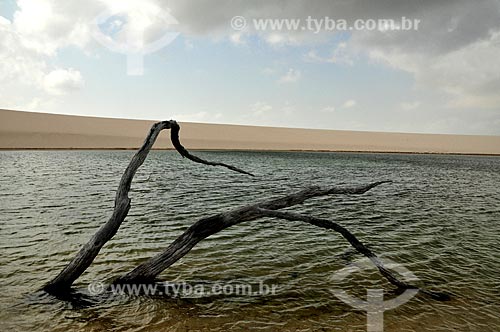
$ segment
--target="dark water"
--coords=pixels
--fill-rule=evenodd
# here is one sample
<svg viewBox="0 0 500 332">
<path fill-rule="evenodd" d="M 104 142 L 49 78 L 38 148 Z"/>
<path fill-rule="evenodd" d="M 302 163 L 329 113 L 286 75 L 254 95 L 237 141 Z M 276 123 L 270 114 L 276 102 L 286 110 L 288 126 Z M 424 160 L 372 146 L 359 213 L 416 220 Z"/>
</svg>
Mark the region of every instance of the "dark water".
<svg viewBox="0 0 500 332">
<path fill-rule="evenodd" d="M 301 223 L 263 219 L 238 225 L 203 241 L 181 260 L 162 273 L 161 278 L 176 284 L 203 285 L 228 284 L 277 285 L 276 293 L 253 296 L 237 294 L 220 294 L 89 297 L 90 304 L 83 306 L 55 299 L 36 290 L 54 276 L 110 215 L 118 181 L 133 152 L 129 151 L 81 151 L 41 152 L 0 152 L 0 281 L 2 298 L 0 302 L 0 331 L 219 331 L 256 329 L 266 331 L 366 331 L 366 313 L 352 308 L 335 297 L 331 289 L 342 289 L 357 297 L 366 297 L 366 288 L 383 288 L 386 298 L 397 296 L 391 286 L 373 269 L 358 271 L 341 280 L 335 278 L 338 272 L 363 258 L 338 234 Z M 500 157 L 486 157 L 374 154 L 199 152 L 206 158 L 230 163 L 260 175 L 255 179 L 225 170 L 190 163 L 172 152 L 154 151 L 139 171 L 132 186 L 132 207 L 128 217 L 116 235 L 103 249 L 93 264 L 75 285 L 77 292 L 86 294 L 88 285 L 96 281 L 103 282 L 127 272 L 144 260 L 160 252 L 198 218 L 244 204 L 295 191 L 310 185 L 360 184 L 383 179 L 395 181 L 360 196 L 334 196 L 315 199 L 291 210 L 331 219 L 348 228 L 383 259 L 399 263 L 418 277 L 420 285 L 453 294 L 452 301 L 439 302 L 421 294 L 395 309 L 385 312 L 384 331 L 500 331 Z"/>
</svg>

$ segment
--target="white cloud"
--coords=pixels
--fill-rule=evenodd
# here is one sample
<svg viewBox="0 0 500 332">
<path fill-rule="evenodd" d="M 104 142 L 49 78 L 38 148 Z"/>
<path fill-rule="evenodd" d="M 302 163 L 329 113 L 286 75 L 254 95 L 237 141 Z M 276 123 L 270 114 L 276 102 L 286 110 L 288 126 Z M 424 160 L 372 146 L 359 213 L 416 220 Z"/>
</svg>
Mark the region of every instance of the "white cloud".
<svg viewBox="0 0 500 332">
<path fill-rule="evenodd" d="M 227 33 L 231 30 L 228 23 L 234 15 L 243 15 L 249 23 L 253 18 L 299 18 L 304 19 L 308 16 L 319 18 L 327 16 L 332 19 L 345 19 L 350 22 L 360 18 L 400 20 L 403 16 L 422 20 L 418 31 L 394 31 L 383 29 L 373 31 L 363 30 L 350 33 L 351 39 L 346 43 L 341 43 L 327 55 L 320 53 L 314 49 L 303 56 L 307 61 L 332 63 L 350 65 L 359 57 L 367 56 L 386 65 L 412 73 L 418 86 L 433 93 L 439 93 L 446 98 L 446 106 L 453 108 L 498 108 L 498 94 L 493 91 L 500 91 L 500 74 L 498 58 L 500 54 L 500 38 L 495 37 L 495 31 L 500 31 L 500 5 L 498 0 L 471 1 L 467 0 L 445 1 L 426 0 L 420 1 L 401 1 L 393 0 L 368 2 L 361 0 L 344 1 L 316 0 L 313 5 L 304 0 L 280 0 L 254 3 L 249 1 L 221 0 L 216 9 L 212 9 L 208 1 L 197 2 L 186 0 L 168 4 L 186 32 L 198 34 Z M 254 35 L 269 44 L 279 46 L 316 44 L 323 45 L 325 35 L 331 38 L 335 34 L 330 31 L 317 34 L 301 31 L 253 31 L 249 26 L 246 32 Z M 194 5 L 202 9 L 198 11 L 188 10 Z"/>
<path fill-rule="evenodd" d="M 73 5 L 66 3 L 59 3 L 49 0 L 30 1 L 26 0 L 17 0 L 18 9 L 14 12 L 12 22 L 4 18 L 0 18 L 0 85 L 4 91 L 9 91 L 2 98 L 2 107 L 25 108 L 33 109 L 50 104 L 53 97 L 81 87 L 83 82 L 80 72 L 74 69 L 59 69 L 54 67 L 52 60 L 60 49 L 72 45 L 80 48 L 87 44 L 90 38 L 86 26 L 79 17 L 64 11 Z"/>
<path fill-rule="evenodd" d="M 276 45 L 284 44 L 286 40 L 284 36 L 281 34 L 275 33 L 271 33 L 273 34 L 269 34 L 265 39 L 269 44 Z"/>
<path fill-rule="evenodd" d="M 417 109 L 420 105 L 421 103 L 417 101 L 412 101 L 414 102 L 402 102 L 400 105 L 401 108 L 406 111 L 409 111 Z"/>
<path fill-rule="evenodd" d="M 57 95 L 62 95 L 68 93 L 72 91 L 78 90 L 83 87 L 84 82 L 80 72 L 74 69 L 70 68 L 71 69 L 57 69 L 52 71 L 45 76 L 43 80 L 43 86 L 46 91 L 50 94 Z"/>
<path fill-rule="evenodd" d="M 123 41 L 127 31 L 133 31 L 152 23 L 152 28 L 146 32 L 146 38 L 152 39 L 164 29 L 162 22 L 154 17 L 159 5 L 164 10 L 171 8 L 171 14 L 181 23 L 174 28 L 188 37 L 196 35 L 222 37 L 218 40 L 231 40 L 235 43 L 257 39 L 276 48 L 283 55 L 283 48 L 291 45 L 314 48 L 304 56 L 307 61 L 351 65 L 359 58 L 366 56 L 372 61 L 409 73 L 414 77 L 417 88 L 439 101 L 434 108 L 440 113 L 443 105 L 456 111 L 465 109 L 474 110 L 474 115 L 492 114 L 497 117 L 500 103 L 500 19 L 499 0 L 413 1 L 368 1 L 359 0 L 345 1 L 315 0 L 314 4 L 301 0 L 252 1 L 242 0 L 220 0 L 217 7 L 209 0 L 158 1 L 147 0 L 139 2 L 132 0 L 94 0 L 84 1 L 38 0 L 18 0 L 16 12 L 10 20 L 0 16 L 0 81 L 2 101 L 6 104 L 18 87 L 17 101 L 20 95 L 25 96 L 24 105 L 36 97 L 43 101 L 46 96 L 35 94 L 46 92 L 46 76 L 59 69 L 54 64 L 55 56 L 68 45 L 90 53 L 95 47 L 90 31 L 90 22 L 105 9 L 143 7 L 147 9 L 144 15 L 135 15 L 133 19 L 118 27 L 126 29 L 115 37 Z M 323 47 L 325 39 L 329 43 L 338 36 L 331 31 L 315 35 L 310 32 L 296 31 L 255 31 L 250 28 L 238 35 L 230 27 L 230 18 L 242 14 L 250 24 L 252 18 L 274 17 L 291 18 L 321 17 L 342 18 L 350 21 L 360 18 L 399 18 L 404 16 L 422 19 L 420 31 L 353 31 L 348 41 L 342 42 L 325 52 Z M 281 83 L 297 82 L 301 77 L 301 71 L 291 69 L 280 79 Z M 409 100 L 402 108 L 414 108 L 423 111 Z M 440 115 L 446 119 L 451 110 L 444 110 Z M 424 100 L 419 93 L 419 98 L 429 106 L 433 100 Z M 278 65 L 294 66 L 295 64 L 287 62 Z M 291 51 L 288 60 L 297 53 Z M 479 113 L 484 108 L 491 109 Z"/>
<path fill-rule="evenodd" d="M 282 108 L 282 112 L 286 115 L 289 116 L 293 114 L 294 114 L 296 109 L 294 105 L 287 101 Z"/>
<path fill-rule="evenodd" d="M 272 106 L 265 102 L 257 101 L 259 102 L 257 102 L 251 106 L 251 111 L 253 115 L 258 116 L 265 114 L 272 110 Z"/>
<path fill-rule="evenodd" d="M 378 62 L 412 74 L 416 82 L 416 87 L 423 91 L 427 90 L 435 96 L 442 97 L 446 107 L 457 109 L 463 108 L 476 109 L 500 109 L 500 99 L 497 92 L 500 88 L 500 65 L 497 60 L 500 56 L 500 2 L 492 0 L 485 0 L 476 2 L 462 1 L 448 2 L 441 8 L 435 8 L 432 3 L 420 8 L 421 15 L 414 15 L 423 19 L 420 30 L 410 32 L 358 32 L 352 35 L 350 43 L 354 48 Z"/>
<path fill-rule="evenodd" d="M 215 123 L 220 122 L 220 120 L 223 116 L 223 114 L 219 112 L 215 113 L 216 112 L 206 111 L 199 111 L 201 112 L 189 113 L 180 113 L 172 115 L 172 119 L 179 121 L 192 122 Z"/>
<path fill-rule="evenodd" d="M 384 49 L 373 47 L 368 53 L 371 58 L 384 63 L 392 67 L 409 72 L 414 76 L 417 84 L 420 88 L 436 90 L 444 94 L 448 101 L 446 105 L 452 108 L 498 108 L 500 104 L 497 91 L 500 91 L 500 63 L 496 60 L 500 55 L 500 31 L 491 34 L 487 39 L 478 41 L 450 52 L 430 56 L 424 52 L 408 52 L 399 48 Z"/>
<path fill-rule="evenodd" d="M 336 107 L 334 106 L 326 106 L 328 107 L 324 107 L 321 111 L 325 113 L 334 113 L 336 111 Z"/>
<path fill-rule="evenodd" d="M 306 62 L 329 63 L 349 65 L 353 65 L 354 62 L 353 59 L 354 56 L 348 51 L 348 46 L 346 42 L 340 42 L 335 48 L 332 52 L 330 56 L 326 57 L 321 57 L 323 56 L 318 55 L 316 50 L 311 50 L 305 54 L 304 59 Z"/>
<path fill-rule="evenodd" d="M 20 109 L 25 110 L 37 110 L 41 105 L 43 101 L 39 98 L 34 98 L 23 107 Z"/>
<path fill-rule="evenodd" d="M 321 109 L 321 112 L 324 113 L 334 113 L 339 110 L 344 109 L 348 109 L 353 107 L 357 104 L 355 100 L 351 99 L 346 101 L 339 107 L 336 107 L 332 105 L 327 106 Z"/>
<path fill-rule="evenodd" d="M 194 45 L 192 41 L 188 39 L 187 38 L 184 42 L 184 45 L 185 49 L 189 51 L 194 49 Z"/>
<path fill-rule="evenodd" d="M 286 46 L 296 46 L 301 44 L 304 41 L 296 35 L 284 32 L 276 33 L 278 32 L 259 32 L 258 34 L 265 42 L 271 46 L 276 48 L 280 48 Z"/>
<path fill-rule="evenodd" d="M 205 121 L 209 117 L 209 113 L 204 111 L 199 112 L 195 113 L 190 113 L 176 114 L 172 116 L 172 118 L 178 121 L 195 122 L 200 122 Z"/>
<path fill-rule="evenodd" d="M 6 19 L 2 18 L 0 26 L 0 83 L 2 86 L 17 83 L 31 86 L 39 84 L 44 75 L 46 64 L 38 56 L 38 54 L 24 45 L 22 36 L 17 33 L 12 23 Z"/>
<path fill-rule="evenodd" d="M 89 43 L 91 39 L 89 31 L 89 18 L 81 16 L 85 11 L 76 3 L 69 2 L 62 4 L 54 0 L 18 0 L 17 4 L 19 8 L 14 14 L 13 23 L 13 30 L 20 36 L 23 46 L 42 55 L 51 56 L 55 55 L 60 48 L 70 46 L 84 47 Z"/>
<path fill-rule="evenodd" d="M 7 26 L 11 24 L 11 21 L 6 18 L 2 16 L 0 16 L 0 26 L 3 25 L 3 26 Z"/>
<path fill-rule="evenodd" d="M 311 50 L 304 55 L 304 60 L 307 62 L 328 62 L 328 59 L 322 57 L 318 55 L 316 50 Z"/>
<path fill-rule="evenodd" d="M 157 18 L 161 9 L 154 0 L 144 0 L 139 4 L 134 1 L 100 0 L 91 0 L 86 2 L 49 0 L 17 0 L 17 9 L 13 14 L 12 22 L 0 15 L 0 84 L 3 90 L 14 90 L 25 96 L 24 102 L 20 102 L 17 96 L 2 96 L 2 104 L 20 108 L 30 100 L 40 100 L 36 104 L 44 104 L 43 99 L 49 100 L 53 96 L 60 96 L 67 92 L 81 88 L 83 84 L 82 74 L 76 69 L 56 68 L 53 60 L 60 50 L 70 46 L 78 48 L 88 55 L 98 45 L 92 38 L 91 28 L 95 18 L 106 10 L 123 10 L 129 14 L 128 20 L 116 26 L 117 17 L 108 26 L 120 30 L 112 37 L 119 42 L 123 41 L 128 33 L 141 30 L 147 26 L 152 26 L 144 32 L 144 37 L 146 41 L 155 39 L 165 28 L 164 22 Z"/>
<path fill-rule="evenodd" d="M 352 55 L 349 54 L 347 50 L 347 43 L 343 42 L 342 42 L 337 45 L 337 46 L 333 52 L 331 57 L 328 62 L 330 62 L 338 64 L 342 64 L 353 65 L 353 62 Z"/>
<path fill-rule="evenodd" d="M 345 108 L 351 108 L 355 106 L 356 106 L 357 102 L 355 100 L 351 99 L 346 101 L 342 104 L 342 106 L 340 107 Z"/>
<path fill-rule="evenodd" d="M 286 72 L 286 74 L 279 78 L 278 83 L 284 84 L 285 83 L 294 83 L 298 81 L 301 77 L 301 72 L 298 70 L 291 68 Z"/>
<path fill-rule="evenodd" d="M 271 75 L 275 73 L 275 69 L 267 67 L 265 68 L 263 68 L 261 72 L 263 73 L 261 74 L 267 75 Z"/>
<path fill-rule="evenodd" d="M 230 40 L 232 44 L 237 45 L 245 45 L 246 43 L 247 42 L 243 39 L 243 35 L 240 33 L 234 33 L 229 36 L 229 40 Z"/>
</svg>

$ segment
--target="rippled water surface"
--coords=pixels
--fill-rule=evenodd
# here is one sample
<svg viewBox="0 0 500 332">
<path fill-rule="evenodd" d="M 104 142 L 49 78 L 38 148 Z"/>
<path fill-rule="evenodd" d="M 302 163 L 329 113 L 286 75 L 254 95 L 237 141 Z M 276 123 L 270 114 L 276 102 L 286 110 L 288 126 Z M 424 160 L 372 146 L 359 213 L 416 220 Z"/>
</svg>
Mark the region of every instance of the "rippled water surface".
<svg viewBox="0 0 500 332">
<path fill-rule="evenodd" d="M 366 297 L 366 288 L 383 289 L 386 298 L 398 296 L 393 287 L 381 278 L 375 269 L 358 270 L 341 280 L 335 277 L 339 271 L 362 259 L 339 234 L 302 223 L 262 219 L 241 224 L 225 230 L 201 242 L 187 255 L 161 274 L 161 279 L 176 285 L 228 285 L 241 284 L 277 286 L 276 292 L 252 296 L 237 294 L 205 294 L 117 296 L 86 297 L 87 303 L 58 300 L 37 290 L 53 277 L 111 214 L 115 190 L 122 172 L 133 154 L 129 151 L 0 151 L 0 288 L 0 331 L 220 331 L 257 329 L 264 331 L 366 331 L 366 313 L 352 308 L 335 297 L 331 289 L 342 289 L 357 297 Z M 421 294 L 395 309 L 384 312 L 385 331 L 500 331 L 500 157 L 376 154 L 218 152 L 198 152 L 204 157 L 233 164 L 259 175 L 253 178 L 221 169 L 190 163 L 173 152 L 153 151 L 136 175 L 131 190 L 132 206 L 129 215 L 113 239 L 107 243 L 91 266 L 75 285 L 75 294 L 88 294 L 88 285 L 94 282 L 104 282 L 129 271 L 140 263 L 158 253 L 199 218 L 245 204 L 292 192 L 310 185 L 351 185 L 386 179 L 395 181 L 358 196 L 333 196 L 314 199 L 291 210 L 333 220 L 348 228 L 373 251 L 385 259 L 399 263 L 418 277 L 420 285 L 452 294 L 451 301 L 439 302 Z"/>
</svg>

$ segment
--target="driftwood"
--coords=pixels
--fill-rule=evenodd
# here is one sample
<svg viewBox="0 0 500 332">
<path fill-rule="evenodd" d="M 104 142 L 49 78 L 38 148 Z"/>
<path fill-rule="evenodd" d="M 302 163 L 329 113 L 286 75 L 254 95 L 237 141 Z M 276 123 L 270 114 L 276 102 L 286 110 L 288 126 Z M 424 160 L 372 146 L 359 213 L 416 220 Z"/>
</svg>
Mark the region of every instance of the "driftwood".
<svg viewBox="0 0 500 332">
<path fill-rule="evenodd" d="M 328 220 L 278 210 L 300 204 L 309 199 L 321 196 L 339 194 L 362 194 L 377 186 L 391 181 L 378 181 L 370 184 L 347 188 L 334 187 L 324 188 L 314 186 L 286 196 L 238 208 L 198 220 L 181 235 L 161 253 L 144 262 L 128 273 L 116 279 L 115 283 L 126 284 L 149 283 L 154 282 L 160 273 L 184 256 L 200 241 L 222 230 L 246 221 L 250 221 L 265 217 L 269 217 L 294 221 L 301 221 L 338 232 L 359 252 L 369 258 L 387 280 L 399 288 L 406 289 L 418 289 L 436 299 L 443 300 L 449 298 L 446 294 L 429 291 L 401 281 L 385 267 L 379 259 L 351 233 L 343 227 Z M 91 264 L 105 243 L 113 237 L 128 213 L 131 201 L 128 195 L 132 180 L 138 168 L 142 165 L 160 132 L 165 129 L 171 129 L 171 141 L 176 150 L 184 157 L 195 162 L 212 166 L 223 166 L 233 171 L 252 176 L 253 174 L 233 166 L 218 162 L 210 162 L 195 156 L 188 152 L 181 144 L 179 138 L 180 127 L 174 120 L 155 123 L 152 127 L 143 145 L 134 156 L 122 177 L 116 194 L 114 210 L 112 216 L 82 248 L 73 259 L 55 278 L 45 285 L 43 289 L 49 293 L 60 294 L 68 291 L 74 282 Z"/>
<path fill-rule="evenodd" d="M 200 219 L 190 227 L 160 254 L 150 259 L 137 267 L 132 271 L 116 280 L 115 283 L 145 283 L 153 281 L 160 273 L 174 263 L 188 252 L 199 242 L 205 238 L 231 226 L 247 221 L 258 219 L 266 216 L 262 211 L 282 209 L 300 204 L 309 199 L 321 196 L 337 194 L 361 194 L 387 181 L 384 181 L 351 188 L 341 188 L 335 187 L 329 188 L 311 187 L 293 194 L 288 195 L 280 198 L 269 200 L 256 204 L 238 208 L 227 212 L 221 213 L 208 217 Z"/>
<path fill-rule="evenodd" d="M 80 277 L 83 273 L 91 264 L 105 243 L 111 239 L 115 234 L 127 215 L 130 208 L 131 199 L 128 196 L 133 178 L 137 170 L 144 162 L 155 142 L 160 132 L 165 129 L 171 129 L 171 141 L 178 152 L 183 156 L 195 162 L 213 166 L 222 166 L 241 173 L 251 175 L 252 174 L 227 164 L 210 162 L 192 155 L 181 145 L 179 138 L 180 127 L 175 120 L 158 122 L 153 125 L 142 146 L 133 157 L 121 178 L 117 191 L 114 204 L 114 211 L 110 218 L 81 249 L 73 259 L 55 278 L 45 285 L 43 289 L 50 293 L 57 293 L 64 292 L 69 289 L 75 280 Z"/>
</svg>

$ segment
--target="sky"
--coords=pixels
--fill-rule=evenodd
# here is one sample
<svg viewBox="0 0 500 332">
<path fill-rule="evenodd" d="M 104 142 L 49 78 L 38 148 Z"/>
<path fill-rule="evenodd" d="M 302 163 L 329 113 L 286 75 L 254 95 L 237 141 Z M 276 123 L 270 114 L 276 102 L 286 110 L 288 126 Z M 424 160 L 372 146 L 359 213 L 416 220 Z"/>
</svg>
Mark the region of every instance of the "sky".
<svg viewBox="0 0 500 332">
<path fill-rule="evenodd" d="M 174 119 L 181 121 L 345 130 L 459 134 L 500 135 L 500 0 L 350 0 L 252 0 L 86 0 L 0 0 L 0 108 L 51 113 L 156 120 Z M 412 28 L 405 27 L 402 20 L 411 20 Z M 394 24 L 380 23 L 380 19 L 392 19 Z M 367 24 L 372 21 L 378 23 L 374 29 Z"/>
</svg>

